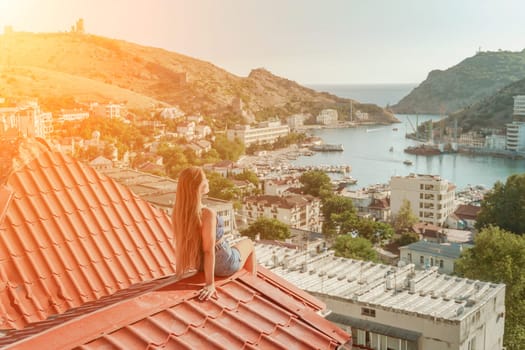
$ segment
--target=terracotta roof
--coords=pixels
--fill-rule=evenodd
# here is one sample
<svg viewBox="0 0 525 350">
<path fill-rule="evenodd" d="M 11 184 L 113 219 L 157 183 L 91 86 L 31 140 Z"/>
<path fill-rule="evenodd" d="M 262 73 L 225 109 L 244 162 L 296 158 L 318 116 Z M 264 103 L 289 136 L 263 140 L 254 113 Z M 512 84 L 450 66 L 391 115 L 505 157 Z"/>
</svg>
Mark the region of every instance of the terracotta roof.
<svg viewBox="0 0 525 350">
<path fill-rule="evenodd" d="M 390 208 L 390 202 L 388 198 L 382 198 L 380 199 L 374 199 L 372 203 L 369 206 L 370 209 L 386 209 Z"/>
<path fill-rule="evenodd" d="M 472 205 L 459 205 L 455 211 L 454 213 L 461 219 L 474 220 L 476 220 L 478 214 L 481 209 L 481 207 Z"/>
<path fill-rule="evenodd" d="M 44 148 L 33 140 L 25 140 L 19 149 L 30 148 L 30 152 L 14 152 L 9 174 L 0 185 L 0 328 L 4 330 L 0 336 L 0 348 L 20 349 L 121 348 L 127 349 L 180 348 L 226 349 L 235 348 L 334 349 L 348 341 L 351 336 L 317 314 L 326 306 L 313 297 L 261 267 L 256 277 L 243 269 L 232 276 L 217 280 L 218 299 L 204 302 L 197 301 L 196 297 L 204 281 L 202 273 L 177 282 L 174 275 L 174 252 L 169 238 L 171 227 L 168 217 L 119 184 L 71 158 Z"/>
<path fill-rule="evenodd" d="M 413 230 L 417 233 L 422 235 L 426 237 L 438 237 L 443 233 L 443 229 L 442 227 L 425 222 L 418 222 L 412 226 Z"/>
<path fill-rule="evenodd" d="M 243 269 L 229 278 L 217 280 L 218 298 L 203 302 L 195 299 L 204 281 L 202 273 L 176 283 L 173 278 L 146 283 L 142 287 L 130 288 L 116 298 L 106 298 L 90 305 L 78 308 L 51 320 L 35 324 L 28 330 L 10 332 L 0 340 L 0 347 L 7 349 L 69 349 L 73 348 L 92 349 L 108 348 L 137 349 L 171 348 L 184 349 L 334 349 L 350 340 L 350 336 L 317 313 L 324 305 L 298 288 L 286 289 L 290 284 L 261 266 L 257 278 Z"/>
<path fill-rule="evenodd" d="M 133 284 L 165 276 L 174 273 L 174 253 L 169 240 L 171 225 L 169 220 L 163 213 L 135 195 L 128 189 L 68 156 L 52 151 L 43 152 L 37 144 L 27 141 L 19 149 L 36 149 L 40 152 L 36 158 L 27 155 L 22 159 L 15 157 L 13 162 L 20 164 L 0 186 L 0 278 L 4 286 L 0 291 L 0 328 L 22 328 L 33 322 L 45 319 L 51 315 L 64 312 L 69 309 L 114 293 Z"/>
</svg>

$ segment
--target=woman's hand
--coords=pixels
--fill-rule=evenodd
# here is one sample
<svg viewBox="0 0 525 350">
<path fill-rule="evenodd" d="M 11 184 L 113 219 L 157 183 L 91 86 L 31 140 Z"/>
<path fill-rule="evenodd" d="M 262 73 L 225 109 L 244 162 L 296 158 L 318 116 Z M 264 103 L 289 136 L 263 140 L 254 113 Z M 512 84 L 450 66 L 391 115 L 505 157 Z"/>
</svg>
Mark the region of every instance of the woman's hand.
<svg viewBox="0 0 525 350">
<path fill-rule="evenodd" d="M 211 298 L 212 297 L 217 298 L 217 293 L 214 285 L 213 284 L 211 285 L 207 285 L 202 289 L 201 290 L 199 294 L 199 300 L 207 300 Z"/>
</svg>

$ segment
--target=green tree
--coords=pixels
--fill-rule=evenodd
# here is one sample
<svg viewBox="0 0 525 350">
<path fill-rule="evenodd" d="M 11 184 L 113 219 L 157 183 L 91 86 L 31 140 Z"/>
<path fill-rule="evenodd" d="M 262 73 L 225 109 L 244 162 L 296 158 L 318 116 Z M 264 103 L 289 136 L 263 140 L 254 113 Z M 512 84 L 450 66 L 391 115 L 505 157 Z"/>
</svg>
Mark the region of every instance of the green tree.
<svg viewBox="0 0 525 350">
<path fill-rule="evenodd" d="M 177 178 L 179 173 L 185 168 L 191 165 L 184 153 L 184 149 L 179 146 L 175 146 L 171 147 L 165 144 L 162 144 L 156 153 L 163 157 L 164 166 L 166 170 L 167 175 L 172 178 Z"/>
<path fill-rule="evenodd" d="M 233 177 L 237 180 L 246 180 L 253 184 L 254 186 L 258 187 L 259 185 L 259 180 L 255 172 L 252 171 L 248 169 L 244 169 L 242 173 L 236 175 Z"/>
<path fill-rule="evenodd" d="M 360 260 L 372 261 L 376 261 L 378 260 L 376 251 L 373 248 L 372 243 L 368 240 L 364 238 L 358 237 L 354 238 L 350 235 L 341 235 L 336 238 L 333 248 L 335 251 L 335 255 L 338 256 Z"/>
<path fill-rule="evenodd" d="M 240 233 L 253 239 L 258 233 L 261 239 L 276 240 L 284 240 L 290 237 L 290 230 L 288 226 L 278 220 L 273 218 L 259 217 L 256 221 L 249 225 L 249 227 Z"/>
<path fill-rule="evenodd" d="M 245 151 L 243 143 L 237 139 L 233 141 L 228 140 L 225 135 L 221 134 L 217 135 L 214 144 L 213 142 L 213 147 L 217 152 L 221 158 L 221 159 L 226 160 L 237 161 L 244 152 Z"/>
<path fill-rule="evenodd" d="M 208 196 L 229 201 L 234 200 L 239 198 L 240 192 L 236 186 L 234 185 L 232 181 L 226 178 L 215 172 L 212 172 L 207 174 L 209 185 L 209 191 Z"/>
<path fill-rule="evenodd" d="M 488 225 L 476 236 L 474 247 L 463 252 L 461 257 L 455 263 L 456 273 L 467 278 L 506 284 L 505 303 L 506 308 L 505 319 L 505 331 L 504 342 L 509 350 L 522 350 L 525 340 L 525 237 L 517 235 L 497 227 Z"/>
<path fill-rule="evenodd" d="M 486 195 L 481 203 L 481 209 L 478 215 L 475 226 L 479 230 L 488 225 L 494 225 L 517 234 L 523 235 L 525 232 L 525 174 L 517 175 L 515 174 L 508 177 L 504 185 L 499 181 L 495 184 L 492 190 Z"/>
<path fill-rule="evenodd" d="M 400 246 L 405 246 L 415 242 L 419 241 L 419 236 L 420 235 L 415 232 L 404 232 L 396 239 L 396 243 Z"/>
<path fill-rule="evenodd" d="M 393 217 L 392 221 L 392 225 L 396 233 L 400 234 L 412 231 L 412 227 L 418 220 L 411 210 L 411 206 L 410 202 L 406 199 L 404 199 L 402 204 L 397 214 Z"/>
<path fill-rule="evenodd" d="M 340 196 L 331 196 L 326 198 L 323 202 L 321 209 L 324 218 L 323 229 L 323 233 L 325 236 L 332 237 L 339 233 L 347 233 L 352 232 L 356 225 L 356 221 L 358 220 L 356 211 L 351 199 Z"/>
<path fill-rule="evenodd" d="M 318 170 L 310 170 L 312 171 L 307 171 L 302 174 L 299 179 L 302 184 L 302 189 L 304 193 L 312 195 L 316 197 L 326 197 L 327 195 L 332 193 L 331 180 L 329 176 L 325 172 Z"/>
</svg>

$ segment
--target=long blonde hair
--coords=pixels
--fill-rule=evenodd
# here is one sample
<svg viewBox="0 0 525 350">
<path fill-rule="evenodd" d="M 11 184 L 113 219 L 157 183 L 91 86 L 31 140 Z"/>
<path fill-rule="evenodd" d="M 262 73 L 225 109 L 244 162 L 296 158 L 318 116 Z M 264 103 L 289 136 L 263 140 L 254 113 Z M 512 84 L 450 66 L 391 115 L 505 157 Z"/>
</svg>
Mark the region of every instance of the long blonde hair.
<svg viewBox="0 0 525 350">
<path fill-rule="evenodd" d="M 172 218 L 174 233 L 176 252 L 176 271 L 179 276 L 190 270 L 199 268 L 202 257 L 202 214 L 201 216 L 202 206 L 201 199 L 199 193 L 199 188 L 205 176 L 201 168 L 193 166 L 183 170 L 179 176 L 176 193 L 176 198 Z"/>
</svg>

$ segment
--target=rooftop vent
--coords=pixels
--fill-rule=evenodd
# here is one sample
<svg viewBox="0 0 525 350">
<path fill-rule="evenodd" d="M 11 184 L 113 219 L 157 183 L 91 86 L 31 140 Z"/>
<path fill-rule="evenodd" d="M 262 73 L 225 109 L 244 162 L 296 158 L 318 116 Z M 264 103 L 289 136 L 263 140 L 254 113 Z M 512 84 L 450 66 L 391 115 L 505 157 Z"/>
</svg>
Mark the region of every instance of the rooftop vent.
<svg viewBox="0 0 525 350">
<path fill-rule="evenodd" d="M 456 311 L 456 316 L 460 316 L 464 311 L 464 307 L 462 306 L 460 306 Z"/>
</svg>

